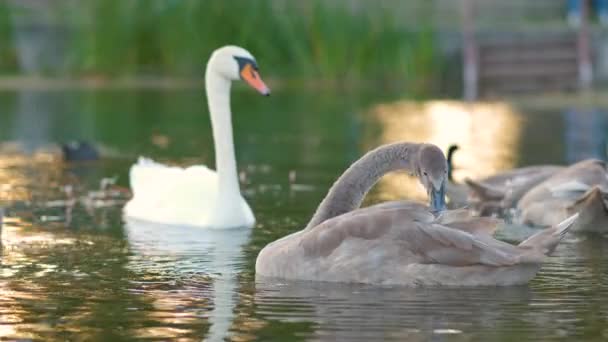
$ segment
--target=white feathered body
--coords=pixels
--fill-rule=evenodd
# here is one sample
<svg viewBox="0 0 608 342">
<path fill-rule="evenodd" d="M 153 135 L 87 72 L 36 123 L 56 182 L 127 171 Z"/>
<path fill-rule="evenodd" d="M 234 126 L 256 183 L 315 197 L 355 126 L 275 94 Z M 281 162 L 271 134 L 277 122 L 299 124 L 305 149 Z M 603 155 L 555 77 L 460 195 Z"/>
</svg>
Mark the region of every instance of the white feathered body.
<svg viewBox="0 0 608 342">
<path fill-rule="evenodd" d="M 221 196 L 218 192 L 219 183 L 217 173 L 202 165 L 191 166 L 186 168 L 161 164 L 145 158 L 141 158 L 130 168 L 130 183 L 133 194 L 133 198 L 128 202 L 124 209 L 125 216 L 145 221 L 173 225 L 183 225 L 214 228 L 237 227 L 251 227 L 256 222 L 251 209 L 240 193 Z"/>
</svg>

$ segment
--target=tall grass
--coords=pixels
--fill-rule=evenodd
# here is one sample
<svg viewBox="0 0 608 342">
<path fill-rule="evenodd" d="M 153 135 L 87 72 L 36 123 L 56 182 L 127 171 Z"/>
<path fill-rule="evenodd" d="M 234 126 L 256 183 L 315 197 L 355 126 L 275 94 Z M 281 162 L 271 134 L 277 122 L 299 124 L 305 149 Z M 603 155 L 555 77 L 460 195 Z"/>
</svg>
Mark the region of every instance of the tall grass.
<svg viewBox="0 0 608 342">
<path fill-rule="evenodd" d="M 16 61 L 15 50 L 13 44 L 12 37 L 11 24 L 9 12 L 9 9 L 5 2 L 0 1 L 0 72 L 15 71 L 16 67 Z"/>
<path fill-rule="evenodd" d="M 75 75 L 92 74 L 116 75 L 150 73 L 183 76 L 202 76 L 205 61 L 214 49 L 225 44 L 236 44 L 247 48 L 255 54 L 265 75 L 295 79 L 320 78 L 324 80 L 393 80 L 408 79 L 414 84 L 429 84 L 426 80 L 432 79 L 437 60 L 431 29 L 423 27 L 414 32 L 406 30 L 389 8 L 381 8 L 371 1 L 356 9 L 349 8 L 348 2 L 316 0 L 301 1 L 277 0 L 92 0 L 78 3 L 78 9 L 69 20 L 73 29 L 73 47 L 70 70 Z"/>
</svg>

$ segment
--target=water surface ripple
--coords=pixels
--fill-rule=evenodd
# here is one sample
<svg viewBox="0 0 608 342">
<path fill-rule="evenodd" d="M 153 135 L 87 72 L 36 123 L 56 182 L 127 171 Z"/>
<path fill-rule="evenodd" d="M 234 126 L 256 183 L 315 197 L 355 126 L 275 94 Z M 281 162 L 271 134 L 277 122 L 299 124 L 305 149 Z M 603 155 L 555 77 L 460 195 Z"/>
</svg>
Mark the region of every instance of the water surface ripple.
<svg viewBox="0 0 608 342">
<path fill-rule="evenodd" d="M 118 189 L 100 201 L 88 201 L 104 177 L 117 177 L 117 187 L 128 187 L 127 169 L 140 153 L 177 164 L 213 163 L 211 134 L 200 92 L 192 91 L 67 92 L 0 93 L 0 104 L 7 110 L 0 118 L 0 204 L 6 208 L 0 264 L 0 336 L 4 339 L 47 340 L 135 340 L 282 341 L 305 340 L 321 341 L 534 340 L 608 340 L 608 238 L 601 236 L 569 236 L 528 286 L 500 288 L 406 288 L 263 280 L 256 280 L 253 270 L 257 253 L 267 243 L 303 227 L 330 184 L 349 163 L 375 145 L 396 140 L 432 141 L 444 148 L 454 141 L 462 144 L 456 177 L 477 176 L 528 163 L 562 163 L 571 160 L 572 115 L 552 110 L 523 112 L 505 104 L 483 105 L 469 112 L 458 102 L 407 103 L 382 99 L 380 94 L 339 95 L 277 92 L 267 103 L 244 93 L 234 97 L 235 144 L 244 194 L 255 211 L 258 222 L 254 229 L 207 230 L 162 226 L 136 221 L 123 222 L 121 207 L 126 197 Z M 103 147 L 103 159 L 97 162 L 71 165 L 61 162 L 54 144 L 67 138 L 89 137 Z M 383 179 L 369 196 L 368 202 L 420 195 L 420 187 L 401 173 Z M 518 240 L 532 231 L 514 227 L 500 233 L 503 239 Z M 24 122 L 36 115 L 48 116 L 33 133 Z M 584 155 L 595 155 L 594 144 L 589 144 Z M 548 148 L 544 151 L 536 146 L 540 138 Z M 43 106 L 25 106 L 33 98 Z M 71 185 L 74 196 L 68 197 L 65 186 Z M 489 132 L 477 129 L 483 124 Z"/>
</svg>

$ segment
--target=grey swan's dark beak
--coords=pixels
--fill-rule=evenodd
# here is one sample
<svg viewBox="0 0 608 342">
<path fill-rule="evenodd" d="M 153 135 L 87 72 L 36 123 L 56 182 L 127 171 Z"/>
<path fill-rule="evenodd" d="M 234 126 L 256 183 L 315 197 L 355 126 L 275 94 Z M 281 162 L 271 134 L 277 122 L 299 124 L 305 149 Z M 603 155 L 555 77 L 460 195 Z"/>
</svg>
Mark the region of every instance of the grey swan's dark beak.
<svg viewBox="0 0 608 342">
<path fill-rule="evenodd" d="M 430 192 L 430 206 L 432 211 L 437 213 L 446 210 L 445 193 L 445 183 L 444 181 L 438 189 L 433 186 Z"/>
</svg>

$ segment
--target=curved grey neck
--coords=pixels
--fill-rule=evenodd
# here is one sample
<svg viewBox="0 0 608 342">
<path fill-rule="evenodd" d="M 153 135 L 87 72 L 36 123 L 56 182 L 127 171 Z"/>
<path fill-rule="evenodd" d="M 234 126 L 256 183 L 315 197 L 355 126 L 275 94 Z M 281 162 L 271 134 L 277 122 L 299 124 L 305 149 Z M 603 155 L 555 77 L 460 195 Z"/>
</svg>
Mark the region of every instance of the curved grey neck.
<svg viewBox="0 0 608 342">
<path fill-rule="evenodd" d="M 231 120 L 230 95 L 231 81 L 221 76 L 214 71 L 210 64 L 207 68 L 205 78 L 205 83 L 214 141 L 216 165 L 216 169 L 219 179 L 218 186 L 219 184 L 218 194 L 228 195 L 233 194 L 240 194 L 234 149 L 232 125 Z"/>
<path fill-rule="evenodd" d="M 369 152 L 350 166 L 336 181 L 330 189 L 328 193 L 319 206 L 305 229 L 313 228 L 328 219 L 351 211 L 355 209 L 359 208 L 366 194 L 379 179 L 385 174 L 394 170 L 403 169 L 415 173 L 417 165 L 416 157 L 419 144 L 397 143 L 383 146 Z"/>
</svg>

